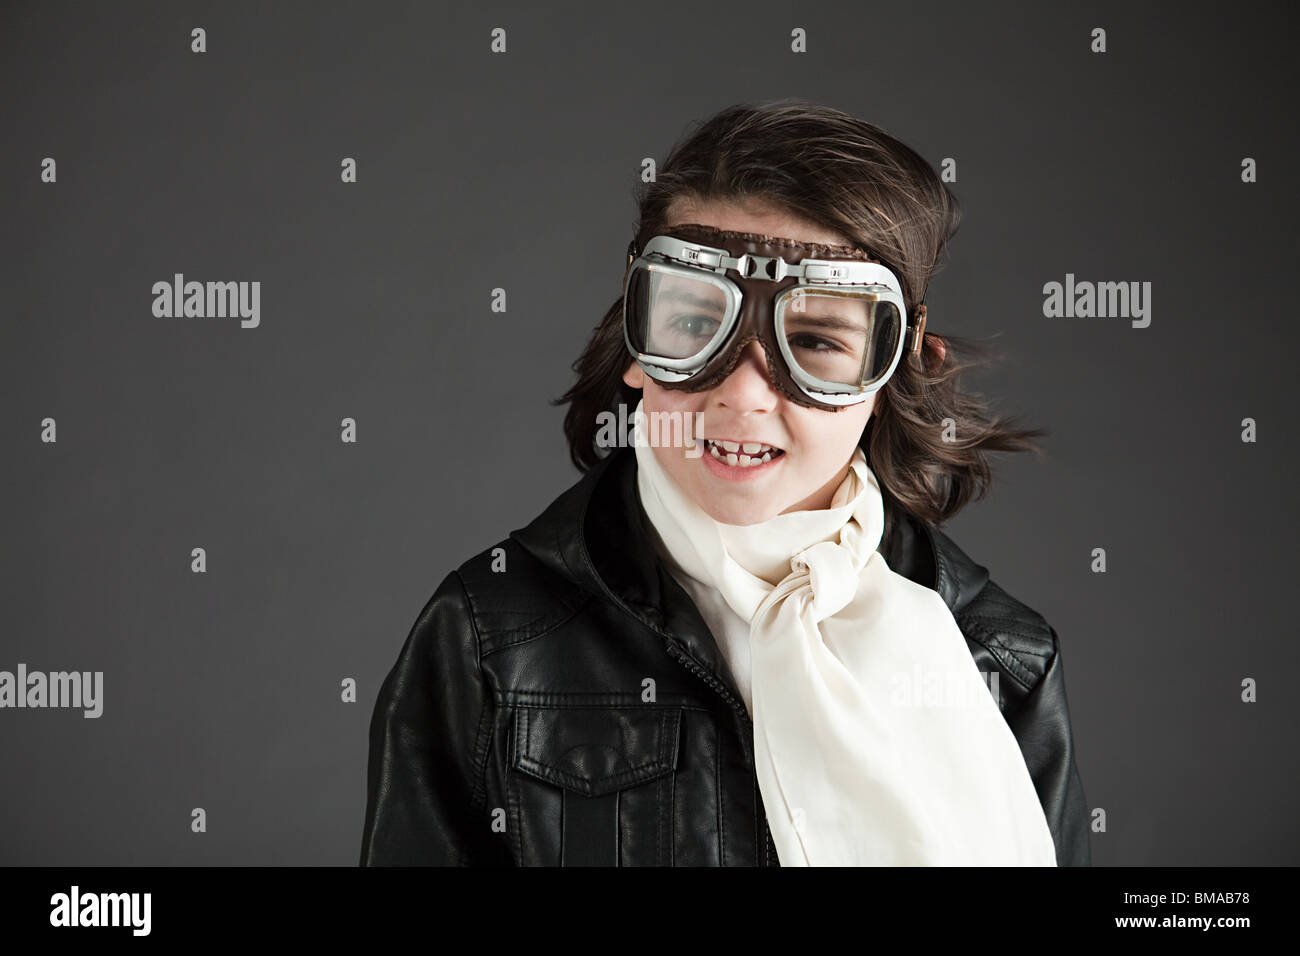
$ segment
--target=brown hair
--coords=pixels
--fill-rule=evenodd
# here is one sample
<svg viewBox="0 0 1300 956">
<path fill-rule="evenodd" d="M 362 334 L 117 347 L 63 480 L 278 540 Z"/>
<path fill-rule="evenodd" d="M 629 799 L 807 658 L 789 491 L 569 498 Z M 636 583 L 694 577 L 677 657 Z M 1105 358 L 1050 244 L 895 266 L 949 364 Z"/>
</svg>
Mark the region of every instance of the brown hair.
<svg viewBox="0 0 1300 956">
<path fill-rule="evenodd" d="M 707 119 L 675 145 L 654 181 L 638 186 L 636 231 L 661 228 L 673 200 L 760 200 L 839 233 L 889 267 L 900 280 L 908 316 L 924 299 L 925 291 L 962 219 L 956 197 L 919 154 L 881 129 L 838 110 L 793 97 L 761 104 L 737 104 Z M 956 387 L 961 370 L 993 361 L 994 351 L 969 339 L 924 335 L 921 364 L 903 360 L 879 394 L 860 443 L 886 499 L 927 523 L 938 526 L 991 486 L 990 451 L 1043 451 L 1032 439 L 1047 434 L 1043 429 L 1018 429 L 1014 420 L 991 416 L 985 401 Z M 600 460 L 595 443 L 598 413 L 638 402 L 639 390 L 626 386 L 621 377 L 631 360 L 623 340 L 621 298 L 608 309 L 573 368 L 579 380 L 555 404 L 568 404 L 564 427 L 574 465 L 586 471 Z M 886 506 L 885 540 L 890 535 L 893 508 Z"/>
</svg>

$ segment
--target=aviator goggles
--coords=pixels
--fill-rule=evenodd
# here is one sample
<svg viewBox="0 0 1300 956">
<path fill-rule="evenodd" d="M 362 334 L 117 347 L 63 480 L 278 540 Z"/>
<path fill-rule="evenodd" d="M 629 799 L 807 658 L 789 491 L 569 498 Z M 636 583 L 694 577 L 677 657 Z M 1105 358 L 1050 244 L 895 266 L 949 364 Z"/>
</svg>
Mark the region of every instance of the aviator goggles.
<svg viewBox="0 0 1300 956">
<path fill-rule="evenodd" d="M 641 368 L 664 387 L 696 391 L 715 387 L 731 373 L 749 341 L 760 340 L 766 353 L 768 378 L 776 388 L 800 405 L 834 410 L 863 402 L 890 379 L 905 351 L 920 354 L 925 324 L 925 305 L 918 305 L 910 328 L 899 281 L 892 271 L 860 249 L 721 230 L 698 224 L 671 226 L 671 234 L 655 235 L 638 248 L 638 239 L 630 243 L 623 287 L 623 327 L 626 346 Z"/>
</svg>

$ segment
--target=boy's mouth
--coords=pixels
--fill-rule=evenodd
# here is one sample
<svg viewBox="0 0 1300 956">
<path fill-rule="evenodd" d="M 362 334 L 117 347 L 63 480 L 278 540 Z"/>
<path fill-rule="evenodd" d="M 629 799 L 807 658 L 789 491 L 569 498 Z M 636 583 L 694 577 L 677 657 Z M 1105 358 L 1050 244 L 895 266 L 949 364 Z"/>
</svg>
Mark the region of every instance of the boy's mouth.
<svg viewBox="0 0 1300 956">
<path fill-rule="evenodd" d="M 716 460 L 734 467 L 758 467 L 784 455 L 784 450 L 770 444 L 759 442 L 739 442 L 726 440 L 704 439 L 708 451 Z"/>
</svg>

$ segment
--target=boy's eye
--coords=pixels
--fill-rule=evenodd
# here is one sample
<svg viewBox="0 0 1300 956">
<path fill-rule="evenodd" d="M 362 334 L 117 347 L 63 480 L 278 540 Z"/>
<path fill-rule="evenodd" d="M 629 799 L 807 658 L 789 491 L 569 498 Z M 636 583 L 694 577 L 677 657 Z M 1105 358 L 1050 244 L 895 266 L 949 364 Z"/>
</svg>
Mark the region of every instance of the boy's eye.
<svg viewBox="0 0 1300 956">
<path fill-rule="evenodd" d="M 718 325 L 718 321 L 702 314 L 687 314 L 675 317 L 671 323 L 674 330 L 687 335 L 704 338 L 711 338 Z"/>
<path fill-rule="evenodd" d="M 790 336 L 788 340 L 793 347 L 815 351 L 843 351 L 842 347 L 834 341 L 808 333 L 801 333 Z"/>
</svg>

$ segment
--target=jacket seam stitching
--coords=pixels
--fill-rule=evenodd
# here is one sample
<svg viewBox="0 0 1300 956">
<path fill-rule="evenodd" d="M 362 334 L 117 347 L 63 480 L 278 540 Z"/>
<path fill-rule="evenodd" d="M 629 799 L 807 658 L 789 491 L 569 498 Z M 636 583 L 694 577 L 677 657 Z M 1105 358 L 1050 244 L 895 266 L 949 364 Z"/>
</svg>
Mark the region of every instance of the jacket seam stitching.
<svg viewBox="0 0 1300 956">
<path fill-rule="evenodd" d="M 661 778 L 657 784 L 655 796 L 656 808 L 655 858 L 657 866 L 663 866 L 663 837 L 665 825 L 665 814 L 667 809 L 664 798 L 664 791 L 669 781 L 674 778 L 676 774 L 668 774 Z M 671 795 L 667 798 L 671 800 Z"/>
<path fill-rule="evenodd" d="M 489 734 L 485 733 L 489 716 L 488 712 L 490 697 L 486 692 L 487 687 L 482 668 L 483 653 L 481 639 L 472 598 L 459 571 L 454 571 L 455 576 L 466 601 L 471 628 L 475 643 L 475 665 L 479 683 L 480 714 L 476 731 L 476 739 L 473 758 L 474 770 L 474 779 L 471 797 L 471 807 L 482 811 L 486 805 L 486 763 L 489 750 Z"/>
<path fill-rule="evenodd" d="M 947 585 L 949 576 L 947 560 L 935 537 L 927 527 L 927 534 L 935 560 L 936 572 L 936 590 L 942 595 Z M 954 590 L 952 598 L 953 606 L 956 606 L 957 595 Z"/>
<path fill-rule="evenodd" d="M 540 621 L 544 620 L 548 616 L 543 613 L 535 616 L 524 623 L 506 627 L 497 627 L 487 628 L 491 632 L 503 635 L 517 634 L 525 631 Z M 554 599 L 568 606 L 569 612 L 567 616 L 559 622 L 548 626 L 536 636 L 546 633 L 565 620 L 591 600 L 589 595 L 584 594 L 577 599 L 577 604 L 570 605 L 567 598 Z M 467 585 L 465 591 L 467 599 L 472 604 L 476 603 Z M 488 651 L 489 654 L 498 649 L 494 647 L 492 651 Z M 527 640 L 528 636 L 522 639 Z M 553 599 L 548 595 L 548 599 Z"/>
<path fill-rule="evenodd" d="M 522 798 L 518 791 L 519 784 L 516 776 L 506 771 L 506 802 L 513 817 L 509 838 L 521 866 L 527 863 L 524 857 L 522 819 Z M 516 710 L 514 716 L 515 725 L 512 729 L 512 751 L 507 756 L 509 765 L 513 765 L 519 744 L 519 735 L 521 731 L 518 724 L 521 718 L 526 722 L 528 716 Z"/>
<path fill-rule="evenodd" d="M 1028 671 L 1020 660 L 1005 647 L 995 641 L 981 642 L 1002 664 L 1005 671 L 1026 693 L 1031 692 L 1038 682 L 1033 679 L 1032 670 L 1027 674 L 1020 671 Z"/>
<path fill-rule="evenodd" d="M 1025 637 L 1033 636 L 1000 625 L 996 627 L 988 627 L 986 622 L 979 622 L 972 619 L 977 628 L 989 635 L 981 643 L 991 650 L 995 648 L 1004 652 L 1007 657 L 1014 659 L 1018 667 L 1025 672 L 1026 687 L 1031 690 L 1042 678 L 1046 671 L 1047 662 L 1053 657 L 1055 651 L 1039 652 L 1009 646 L 1001 637 L 1003 631 Z M 1030 657 L 1040 659 L 1043 665 L 1040 671 L 1023 658 Z"/>
<path fill-rule="evenodd" d="M 515 690 L 497 692 L 496 701 L 500 706 L 518 706 L 555 709 L 594 709 L 598 710 L 621 709 L 642 711 L 646 709 L 639 692 L 581 692 Z M 682 695 L 665 696 L 659 698 L 658 704 L 663 708 L 704 713 L 712 713 L 712 708 L 695 702 L 695 698 Z"/>
<path fill-rule="evenodd" d="M 721 778 L 721 731 L 716 720 L 713 723 L 715 738 L 714 752 L 715 756 L 715 792 L 717 796 L 717 807 L 716 816 L 719 838 L 719 859 L 721 867 L 727 865 L 725 826 L 725 801 Z"/>
<path fill-rule="evenodd" d="M 1029 630 L 1019 626 L 1015 619 L 996 616 L 989 616 L 977 614 L 963 614 L 964 619 L 982 624 L 1028 640 L 1043 640 L 1045 636 L 1042 630 Z M 1032 656 L 1046 658 L 1052 656 L 1053 651 L 1038 652 L 1025 648 L 1021 648 L 1016 652 Z"/>
<path fill-rule="evenodd" d="M 1009 675 L 1027 692 L 1031 691 L 1041 678 L 1041 675 L 1034 676 L 1034 671 L 1021 660 L 1013 650 L 990 635 L 978 622 L 972 621 L 971 638 L 984 647 L 1003 665 Z"/>
<path fill-rule="evenodd" d="M 655 758 L 631 770 L 599 777 L 587 777 L 559 769 L 527 753 L 519 756 L 514 765 L 518 769 L 545 781 L 589 796 L 620 790 L 671 774 L 673 768 L 666 759 Z M 525 711 L 530 708 L 520 708 Z"/>
<path fill-rule="evenodd" d="M 490 656 L 499 652 L 543 637 L 561 627 L 580 614 L 594 599 L 595 595 L 586 595 L 562 618 L 556 621 L 542 631 L 497 644 L 483 656 Z M 502 635 L 515 633 L 517 629 L 502 631 Z"/>
</svg>

